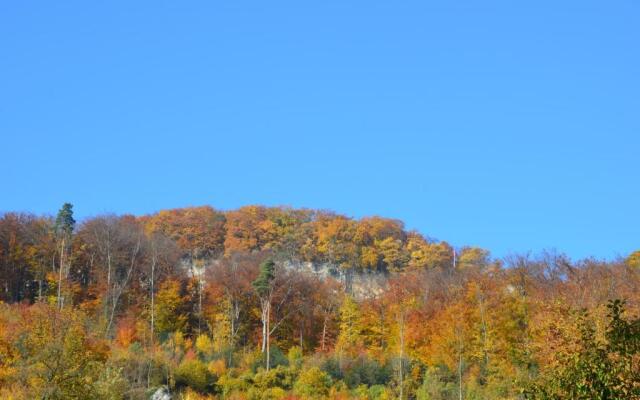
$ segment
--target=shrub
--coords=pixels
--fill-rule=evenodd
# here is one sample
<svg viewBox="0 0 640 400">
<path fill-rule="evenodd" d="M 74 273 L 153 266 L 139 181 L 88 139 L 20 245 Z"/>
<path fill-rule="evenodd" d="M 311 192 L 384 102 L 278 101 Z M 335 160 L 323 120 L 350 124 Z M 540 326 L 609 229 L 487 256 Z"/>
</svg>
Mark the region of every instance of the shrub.
<svg viewBox="0 0 640 400">
<path fill-rule="evenodd" d="M 195 346 L 197 350 L 200 354 L 208 359 L 214 354 L 215 350 L 213 342 L 208 335 L 202 334 L 197 337 L 196 341 Z"/>
<path fill-rule="evenodd" d="M 210 373 L 216 376 L 221 376 L 227 371 L 226 364 L 224 360 L 219 359 L 209 362 L 209 363 L 207 367 Z"/>
<path fill-rule="evenodd" d="M 257 388 L 252 388 L 248 391 L 247 396 L 249 400 L 278 400 L 286 398 L 286 391 L 281 388 L 275 387 L 264 390 L 261 390 Z"/>
<path fill-rule="evenodd" d="M 222 392 L 224 398 L 226 398 L 234 393 L 242 392 L 246 392 L 251 386 L 251 375 L 245 374 L 238 376 L 236 370 L 230 370 L 219 378 L 217 383 Z"/>
<path fill-rule="evenodd" d="M 179 365 L 175 373 L 175 378 L 176 386 L 180 387 L 182 386 L 186 386 L 200 392 L 206 392 L 212 386 L 213 378 L 209 372 L 205 364 L 196 359 L 184 361 Z"/>
<path fill-rule="evenodd" d="M 326 396 L 332 384 L 332 381 L 328 374 L 315 367 L 301 372 L 294 386 L 294 392 L 298 395 L 304 398 L 317 398 Z"/>
<path fill-rule="evenodd" d="M 253 379 L 255 386 L 259 389 L 265 390 L 269 388 L 279 387 L 285 389 L 291 389 L 295 379 L 295 373 L 289 368 L 280 365 L 277 367 L 267 371 L 260 369 L 255 375 Z"/>
<path fill-rule="evenodd" d="M 299 369 L 302 367 L 303 361 L 303 354 L 302 349 L 298 346 L 294 346 L 289 349 L 287 357 L 288 358 L 289 366 L 295 369 Z"/>
<path fill-rule="evenodd" d="M 276 346 L 271 346 L 270 353 L 270 367 L 274 368 L 280 365 L 286 366 L 290 363 L 287 358 L 281 350 Z M 260 353 L 259 358 L 255 360 L 255 361 L 251 368 L 254 373 L 260 368 L 265 367 L 266 363 L 266 353 Z"/>
<path fill-rule="evenodd" d="M 390 392 L 385 386 L 381 385 L 375 385 L 368 388 L 368 398 L 372 400 L 386 400 L 391 399 L 393 398 L 391 393 Z"/>
</svg>

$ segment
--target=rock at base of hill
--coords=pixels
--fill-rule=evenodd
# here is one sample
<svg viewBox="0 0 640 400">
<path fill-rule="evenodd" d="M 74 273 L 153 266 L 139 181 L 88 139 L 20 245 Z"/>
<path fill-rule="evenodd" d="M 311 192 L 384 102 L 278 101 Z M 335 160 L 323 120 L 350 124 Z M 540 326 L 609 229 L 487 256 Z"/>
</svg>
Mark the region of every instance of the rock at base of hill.
<svg viewBox="0 0 640 400">
<path fill-rule="evenodd" d="M 150 398 L 150 400 L 172 400 L 172 397 L 170 392 L 168 388 L 166 387 L 159 387 L 153 394 Z"/>
</svg>

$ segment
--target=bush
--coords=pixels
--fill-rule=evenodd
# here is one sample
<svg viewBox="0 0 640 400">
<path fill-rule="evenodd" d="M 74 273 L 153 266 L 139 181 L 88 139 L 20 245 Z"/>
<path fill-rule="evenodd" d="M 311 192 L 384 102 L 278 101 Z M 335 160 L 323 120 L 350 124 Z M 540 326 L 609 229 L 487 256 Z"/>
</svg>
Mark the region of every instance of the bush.
<svg viewBox="0 0 640 400">
<path fill-rule="evenodd" d="M 185 392 L 180 395 L 179 400 L 213 400 L 214 398 L 213 396 L 207 395 L 203 395 L 193 391 L 191 389 L 187 389 Z"/>
<path fill-rule="evenodd" d="M 260 370 L 256 373 L 253 379 L 255 386 L 259 389 L 265 390 L 269 388 L 279 387 L 285 389 L 291 389 L 295 379 L 295 373 L 289 368 L 280 365 L 277 367 L 268 371 Z"/>
<path fill-rule="evenodd" d="M 566 344 L 567 349 L 574 347 L 573 351 L 561 352 L 556 356 L 559 367 L 545 371 L 524 394 L 527 399 L 573 398 L 578 399 L 596 398 L 619 399 L 640 399 L 640 369 L 637 362 L 640 357 L 640 318 L 625 318 L 625 302 L 620 300 L 612 300 L 607 306 L 609 310 L 607 327 L 604 341 L 598 337 L 594 322 L 585 311 L 580 317 L 578 327 L 581 336 Z"/>
<path fill-rule="evenodd" d="M 343 361 L 342 377 L 349 388 L 355 388 L 363 384 L 367 386 L 380 385 L 387 385 L 390 381 L 393 375 L 392 368 L 388 363 L 382 364 L 375 360 L 364 357 L 360 357 L 354 360 L 349 360 Z"/>
<path fill-rule="evenodd" d="M 289 366 L 295 369 L 300 369 L 302 366 L 304 360 L 303 358 L 303 354 L 302 349 L 298 346 L 294 346 L 289 349 L 287 357 L 288 359 Z"/>
<path fill-rule="evenodd" d="M 454 397 L 456 390 L 455 379 L 450 373 L 446 367 L 442 366 L 437 366 L 439 367 L 429 369 L 425 374 L 422 384 L 416 392 L 416 396 L 417 400 L 446 399 Z"/>
<path fill-rule="evenodd" d="M 208 363 L 207 368 L 211 374 L 215 375 L 216 376 L 222 376 L 227 370 L 225 360 L 219 359 L 215 360 Z"/>
<path fill-rule="evenodd" d="M 196 348 L 201 355 L 207 359 L 210 359 L 213 355 L 215 351 L 213 342 L 208 335 L 202 334 L 197 337 L 195 345 L 196 345 Z"/>
<path fill-rule="evenodd" d="M 288 358 L 284 354 L 277 346 L 272 346 L 270 350 L 270 368 L 275 368 L 280 365 L 285 366 L 289 364 Z M 260 353 L 259 357 L 254 363 L 251 368 L 254 373 L 260 368 L 264 368 L 266 365 L 266 353 Z"/>
<path fill-rule="evenodd" d="M 321 369 L 325 372 L 330 375 L 330 376 L 334 381 L 338 381 L 344 379 L 344 375 L 341 369 L 340 364 L 335 357 L 328 357 L 323 363 Z"/>
<path fill-rule="evenodd" d="M 184 361 L 179 365 L 175 373 L 175 381 L 177 387 L 186 386 L 200 392 L 207 392 L 212 386 L 213 382 L 213 378 L 209 372 L 206 365 L 197 359 L 193 359 Z"/>
<path fill-rule="evenodd" d="M 121 368 L 106 367 L 103 370 L 98 380 L 94 384 L 96 391 L 96 398 L 107 400 L 123 399 L 128 383 L 123 377 Z"/>
<path fill-rule="evenodd" d="M 238 376 L 238 370 L 230 370 L 219 378 L 217 383 L 223 394 L 223 398 L 227 398 L 229 396 L 234 393 L 240 392 L 244 392 L 248 391 L 252 384 L 251 377 L 249 374 L 245 374 Z"/>
<path fill-rule="evenodd" d="M 368 398 L 372 400 L 386 400 L 391 399 L 393 398 L 390 392 L 385 386 L 381 385 L 375 385 L 368 388 Z"/>
<path fill-rule="evenodd" d="M 322 365 L 322 370 L 328 373 L 333 380 L 343 380 L 351 390 L 361 385 L 371 386 L 376 385 L 388 385 L 392 378 L 393 374 L 393 369 L 389 363 L 382 364 L 376 360 L 365 357 L 359 357 L 355 359 L 343 358 L 340 363 L 334 356 L 326 359 Z"/>
<path fill-rule="evenodd" d="M 286 392 L 281 388 L 275 387 L 264 390 L 261 390 L 257 388 L 251 388 L 247 393 L 247 398 L 250 400 L 278 400 L 286 398 Z"/>
<path fill-rule="evenodd" d="M 328 374 L 315 367 L 301 372 L 294 386 L 294 392 L 298 395 L 304 398 L 316 398 L 323 397 L 327 395 L 332 384 L 332 381 Z"/>
</svg>

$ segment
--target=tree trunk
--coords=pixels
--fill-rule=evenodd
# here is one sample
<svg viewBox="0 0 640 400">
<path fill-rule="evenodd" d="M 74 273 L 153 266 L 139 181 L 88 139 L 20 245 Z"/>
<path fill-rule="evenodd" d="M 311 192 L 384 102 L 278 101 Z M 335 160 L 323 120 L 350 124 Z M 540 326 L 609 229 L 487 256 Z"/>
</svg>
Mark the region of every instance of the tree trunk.
<svg viewBox="0 0 640 400">
<path fill-rule="evenodd" d="M 262 309 L 261 311 L 262 333 L 262 347 L 261 352 L 266 352 L 267 332 L 267 308 L 266 301 L 262 299 L 261 304 Z"/>
<path fill-rule="evenodd" d="M 404 312 L 401 312 L 400 315 L 400 355 L 400 360 L 399 362 L 400 366 L 399 370 L 400 384 L 400 400 L 403 400 L 404 396 L 404 338 Z"/>
<path fill-rule="evenodd" d="M 61 311 L 63 306 L 61 294 L 62 295 L 61 289 L 62 287 L 63 268 L 64 262 L 64 253 L 65 241 L 64 237 L 62 238 L 61 247 L 60 259 L 59 272 L 59 276 L 58 285 L 57 296 L 58 306 Z"/>
<path fill-rule="evenodd" d="M 107 283 L 105 300 L 104 309 L 104 314 L 105 320 L 108 316 L 109 308 L 111 300 L 111 272 L 112 268 L 111 263 L 111 255 L 109 245 L 107 245 Z"/>
<path fill-rule="evenodd" d="M 483 345 L 483 353 L 485 373 L 489 366 L 489 360 L 488 337 L 488 330 L 485 315 L 485 311 L 484 296 L 479 291 L 478 296 L 479 308 L 481 320 L 481 326 Z"/>
<path fill-rule="evenodd" d="M 154 294 L 155 286 L 155 270 L 156 258 L 154 254 L 152 261 L 151 270 L 151 291 L 150 295 L 151 299 L 151 324 L 150 328 L 151 334 L 151 341 L 152 347 L 154 343 L 155 321 L 155 305 L 154 298 L 155 292 Z"/>
<path fill-rule="evenodd" d="M 202 288 L 203 284 L 202 279 L 199 275 L 198 277 L 198 293 L 199 297 L 198 302 L 198 334 L 199 336 L 201 332 L 202 312 Z"/>
<path fill-rule="evenodd" d="M 321 339 L 321 349 L 323 352 L 325 351 L 326 335 L 327 330 L 328 316 L 325 315 L 323 322 L 322 336 Z"/>
<path fill-rule="evenodd" d="M 459 342 L 459 361 L 458 369 L 459 391 L 459 400 L 463 400 L 463 393 L 462 372 L 462 361 L 463 341 L 462 336 L 460 333 Z"/>
<path fill-rule="evenodd" d="M 135 266 L 135 262 L 139 252 L 140 251 L 141 239 L 142 238 L 138 237 L 138 241 L 135 249 L 131 257 L 130 264 L 127 274 L 124 281 L 118 287 L 114 292 L 108 324 L 105 331 L 105 336 L 107 336 L 112 326 L 118 303 L 120 298 L 130 279 L 133 270 Z"/>
<path fill-rule="evenodd" d="M 299 339 L 300 341 L 300 346 L 301 350 L 305 350 L 303 348 L 303 340 L 304 332 L 303 334 L 304 328 L 304 324 L 305 323 L 301 322 Z"/>
<path fill-rule="evenodd" d="M 266 370 L 269 371 L 270 369 L 270 316 L 270 310 L 271 306 L 270 302 L 268 302 L 267 309 L 267 319 L 266 326 L 267 324 L 266 335 L 267 333 L 266 340 Z"/>
</svg>

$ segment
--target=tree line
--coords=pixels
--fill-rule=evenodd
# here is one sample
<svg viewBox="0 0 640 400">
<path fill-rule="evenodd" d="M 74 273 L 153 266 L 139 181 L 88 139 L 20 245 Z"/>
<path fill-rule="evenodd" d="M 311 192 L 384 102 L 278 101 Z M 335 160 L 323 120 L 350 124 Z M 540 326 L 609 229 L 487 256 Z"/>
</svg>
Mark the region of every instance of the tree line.
<svg viewBox="0 0 640 400">
<path fill-rule="evenodd" d="M 640 398 L 640 322 L 633 317 L 639 310 L 640 251 L 615 261 L 575 260 L 554 252 L 494 259 L 486 250 L 474 247 L 457 248 L 406 230 L 400 221 L 377 217 L 357 220 L 325 211 L 255 206 L 226 211 L 197 207 L 161 211 L 148 216 L 102 215 L 75 222 L 72 204 L 65 204 L 55 217 L 6 212 L 0 218 L 0 398 L 24 399 L 147 399 L 161 387 L 176 398 L 273 399 L 283 398 L 392 399 Z M 339 277 L 353 273 L 377 276 L 376 285 L 355 291 Z M 304 261 L 336 270 L 334 277 L 315 274 L 312 269 L 298 268 Z"/>
</svg>

